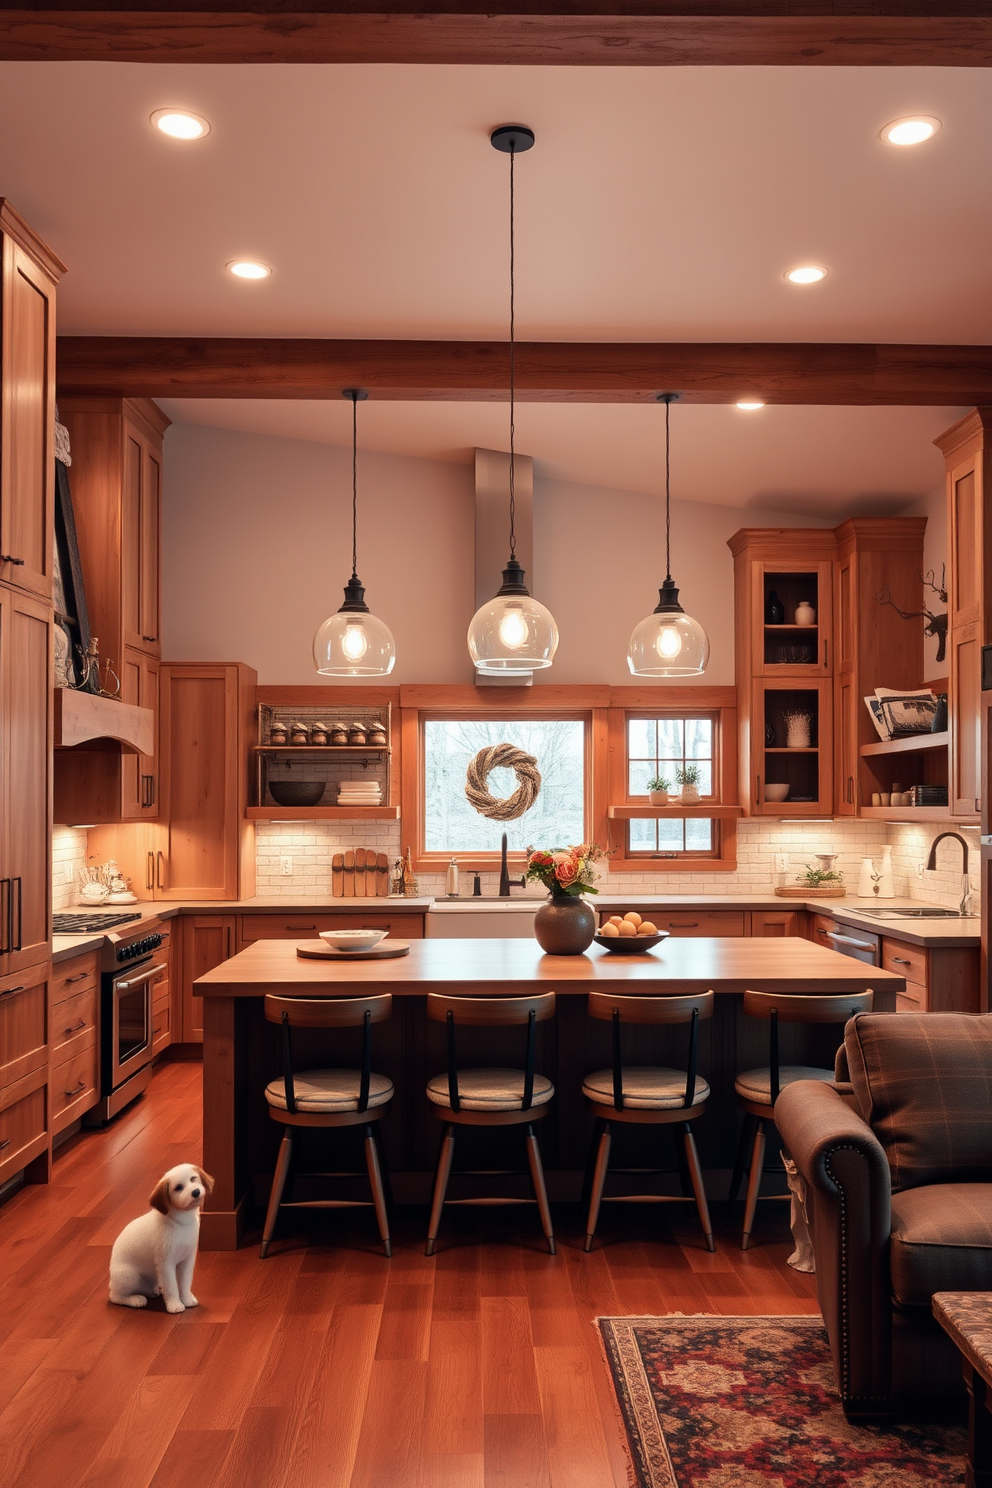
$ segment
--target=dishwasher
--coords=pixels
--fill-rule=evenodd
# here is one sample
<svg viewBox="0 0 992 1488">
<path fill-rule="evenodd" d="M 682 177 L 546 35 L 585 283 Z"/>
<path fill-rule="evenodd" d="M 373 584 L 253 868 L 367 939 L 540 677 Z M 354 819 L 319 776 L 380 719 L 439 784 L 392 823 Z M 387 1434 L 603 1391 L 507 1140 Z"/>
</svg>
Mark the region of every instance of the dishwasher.
<svg viewBox="0 0 992 1488">
<path fill-rule="evenodd" d="M 823 924 L 817 924 L 815 930 L 815 942 L 824 945 L 865 964 L 875 966 L 880 965 L 880 935 L 845 926 L 836 926 L 832 929 Z"/>
</svg>

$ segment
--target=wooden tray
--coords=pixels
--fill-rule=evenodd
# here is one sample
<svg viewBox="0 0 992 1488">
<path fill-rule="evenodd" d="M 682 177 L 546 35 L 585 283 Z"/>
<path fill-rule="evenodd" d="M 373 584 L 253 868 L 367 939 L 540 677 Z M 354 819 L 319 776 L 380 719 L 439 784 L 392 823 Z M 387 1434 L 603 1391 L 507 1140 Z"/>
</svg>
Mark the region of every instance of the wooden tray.
<svg viewBox="0 0 992 1488">
<path fill-rule="evenodd" d="M 846 885 L 833 883 L 829 883 L 816 886 L 805 886 L 774 887 L 775 896 L 805 899 L 826 897 L 831 898 L 840 898 L 846 896 Z"/>
<path fill-rule="evenodd" d="M 370 949 L 343 951 L 333 947 L 322 941 L 310 941 L 297 944 L 296 953 L 299 958 L 355 961 L 369 959 L 384 959 L 400 957 L 409 954 L 410 942 L 386 939 Z"/>
</svg>

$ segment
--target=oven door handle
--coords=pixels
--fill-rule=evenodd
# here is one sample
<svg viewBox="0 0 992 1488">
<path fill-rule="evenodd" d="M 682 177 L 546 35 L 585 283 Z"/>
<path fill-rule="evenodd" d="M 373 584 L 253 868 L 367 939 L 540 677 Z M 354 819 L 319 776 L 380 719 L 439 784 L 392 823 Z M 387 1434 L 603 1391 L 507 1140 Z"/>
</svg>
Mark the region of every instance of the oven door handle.
<svg viewBox="0 0 992 1488">
<path fill-rule="evenodd" d="M 876 951 L 877 947 L 872 943 L 862 942 L 836 931 L 829 931 L 825 930 L 820 932 L 831 939 L 854 948 L 866 951 Z"/>
<path fill-rule="evenodd" d="M 127 980 L 118 980 L 114 982 L 114 991 L 126 991 L 143 984 L 167 969 L 167 962 L 154 966 L 134 977 Z"/>
</svg>

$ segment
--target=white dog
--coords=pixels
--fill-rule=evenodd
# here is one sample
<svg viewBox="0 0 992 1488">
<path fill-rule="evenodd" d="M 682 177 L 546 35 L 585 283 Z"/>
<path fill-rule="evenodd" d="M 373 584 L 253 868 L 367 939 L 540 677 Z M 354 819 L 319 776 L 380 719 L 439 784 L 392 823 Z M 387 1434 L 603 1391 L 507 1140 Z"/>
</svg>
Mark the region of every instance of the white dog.
<svg viewBox="0 0 992 1488">
<path fill-rule="evenodd" d="M 135 1308 L 145 1307 L 149 1297 L 162 1296 L 167 1312 L 174 1314 L 199 1305 L 191 1290 L 198 1241 L 201 1203 L 214 1187 L 214 1180 L 195 1164 L 182 1164 L 167 1171 L 150 1196 L 151 1211 L 126 1225 L 114 1244 L 110 1264 L 110 1302 Z"/>
</svg>

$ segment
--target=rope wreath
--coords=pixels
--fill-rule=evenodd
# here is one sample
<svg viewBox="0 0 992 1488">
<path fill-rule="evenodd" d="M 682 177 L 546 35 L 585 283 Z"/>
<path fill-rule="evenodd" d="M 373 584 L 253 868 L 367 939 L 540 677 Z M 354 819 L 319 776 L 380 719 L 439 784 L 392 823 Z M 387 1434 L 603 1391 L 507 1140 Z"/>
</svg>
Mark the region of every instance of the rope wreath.
<svg viewBox="0 0 992 1488">
<path fill-rule="evenodd" d="M 471 805 L 482 815 L 493 820 L 507 821 L 519 818 L 529 810 L 539 794 L 542 782 L 535 757 L 506 742 L 480 750 L 469 764 L 466 776 L 465 794 Z M 510 797 L 503 799 L 492 796 L 487 789 L 487 782 L 490 771 L 499 767 L 513 768 L 519 785 Z"/>
</svg>

